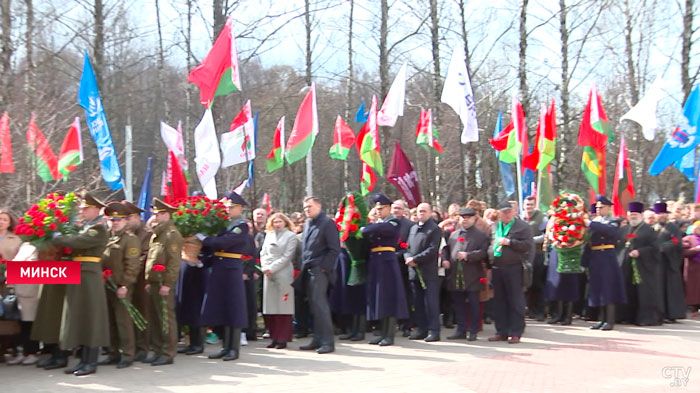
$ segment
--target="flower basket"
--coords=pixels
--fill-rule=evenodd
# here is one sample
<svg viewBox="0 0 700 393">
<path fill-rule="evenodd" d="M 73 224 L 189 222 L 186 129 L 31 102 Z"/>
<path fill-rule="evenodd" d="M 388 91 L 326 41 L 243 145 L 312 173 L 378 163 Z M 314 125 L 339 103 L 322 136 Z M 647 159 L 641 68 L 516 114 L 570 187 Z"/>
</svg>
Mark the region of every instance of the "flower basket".
<svg viewBox="0 0 700 393">
<path fill-rule="evenodd" d="M 56 255 L 54 251 L 50 251 L 52 238 L 55 233 L 65 234 L 77 232 L 77 228 L 74 223 L 78 208 L 78 197 L 73 193 L 68 193 L 64 195 L 57 193 L 51 193 L 29 208 L 20 220 L 15 230 L 15 234 L 19 236 L 23 241 L 28 242 L 35 246 L 39 252 L 49 252 L 48 256 Z M 55 260 L 55 258 L 41 260 Z"/>
<path fill-rule="evenodd" d="M 173 221 L 175 226 L 184 238 L 192 237 L 197 233 L 201 233 L 207 236 L 211 236 L 219 234 L 226 226 L 229 218 L 225 206 L 218 201 L 207 198 L 203 196 L 192 196 L 180 200 L 176 202 L 177 209 L 173 215 Z M 195 255 L 195 261 L 197 260 Z"/>
<path fill-rule="evenodd" d="M 583 268 L 581 265 L 581 261 L 583 246 L 580 244 L 576 246 L 568 248 L 560 248 L 556 247 L 554 248 L 557 253 L 558 260 L 557 269 L 557 273 L 583 273 Z"/>
<path fill-rule="evenodd" d="M 558 256 L 557 273 L 570 274 L 583 272 L 583 268 L 581 265 L 581 260 L 583 248 L 583 242 L 586 231 L 585 219 L 586 217 L 584 201 L 578 194 L 568 193 L 563 193 L 554 200 L 552 205 L 552 209 L 554 213 L 553 218 L 547 229 L 547 237 Z"/>
<path fill-rule="evenodd" d="M 189 236 L 184 238 L 184 242 L 182 248 L 181 255 L 182 259 L 192 262 L 198 261 L 198 256 L 201 251 L 202 247 L 202 242 L 194 236 Z"/>
<path fill-rule="evenodd" d="M 356 192 L 349 192 L 341 201 L 335 219 L 339 232 L 340 240 L 345 243 L 351 263 L 347 281 L 347 285 L 351 286 L 364 284 L 367 277 L 367 272 L 366 259 L 368 254 L 369 248 L 367 241 L 362 235 L 360 228 L 367 223 L 368 208 L 360 194 Z"/>
</svg>

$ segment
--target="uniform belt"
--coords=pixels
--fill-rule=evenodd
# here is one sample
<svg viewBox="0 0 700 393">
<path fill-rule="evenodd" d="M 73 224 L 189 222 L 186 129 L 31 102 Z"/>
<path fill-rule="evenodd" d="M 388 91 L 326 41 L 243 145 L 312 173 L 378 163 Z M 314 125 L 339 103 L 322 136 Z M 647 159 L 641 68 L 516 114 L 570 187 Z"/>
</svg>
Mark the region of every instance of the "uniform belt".
<svg viewBox="0 0 700 393">
<path fill-rule="evenodd" d="M 88 262 L 99 263 L 101 260 L 101 258 L 99 257 L 83 256 L 76 256 L 78 257 L 74 257 L 73 260 L 81 262 Z"/>
<path fill-rule="evenodd" d="M 377 247 L 371 248 L 371 252 L 379 252 L 388 251 L 395 252 L 396 248 L 395 247 L 391 247 L 384 246 L 380 247 Z"/>
<path fill-rule="evenodd" d="M 615 248 L 615 245 L 607 244 L 608 245 L 603 245 L 591 246 L 591 250 L 595 250 L 596 251 L 600 250 L 613 249 Z"/>
<path fill-rule="evenodd" d="M 216 251 L 218 252 L 214 252 L 215 257 L 216 256 L 228 258 L 238 259 L 242 259 L 243 255 L 242 254 L 234 253 L 222 252 Z"/>
</svg>

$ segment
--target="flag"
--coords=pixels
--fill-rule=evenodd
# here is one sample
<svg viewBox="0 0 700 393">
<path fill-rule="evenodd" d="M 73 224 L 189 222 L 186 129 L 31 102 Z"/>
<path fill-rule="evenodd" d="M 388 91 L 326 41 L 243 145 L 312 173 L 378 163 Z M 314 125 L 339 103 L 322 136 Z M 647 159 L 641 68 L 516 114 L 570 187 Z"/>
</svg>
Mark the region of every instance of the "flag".
<svg viewBox="0 0 700 393">
<path fill-rule="evenodd" d="M 516 163 L 519 155 L 525 156 L 529 152 L 528 147 L 528 140 L 527 131 L 525 125 L 525 118 L 524 111 L 520 102 L 513 96 L 511 111 L 511 122 L 492 139 L 489 140 L 490 144 L 499 152 L 499 160 L 508 163 Z"/>
<path fill-rule="evenodd" d="M 284 148 L 284 126 L 285 116 L 282 116 L 278 123 L 277 127 L 276 127 L 273 139 L 273 148 L 266 157 L 266 161 L 267 169 L 269 173 L 273 172 L 278 169 L 282 168 L 284 163 L 284 157 L 285 153 Z"/>
<path fill-rule="evenodd" d="M 257 151 L 258 118 L 259 112 L 256 112 L 253 117 L 253 141 L 252 148 L 254 152 Z M 254 180 L 255 172 L 254 165 L 255 161 L 251 159 L 248 163 L 248 176 L 247 187 L 252 188 L 254 184 Z"/>
<path fill-rule="evenodd" d="M 179 162 L 173 151 L 169 151 L 169 165 L 168 167 L 171 172 L 169 178 L 170 182 L 169 186 L 170 192 L 169 191 L 170 200 L 165 202 L 173 203 L 188 196 L 188 185 L 179 163 Z"/>
<path fill-rule="evenodd" d="M 329 150 L 329 154 L 332 159 L 341 160 L 345 160 L 347 157 L 351 148 L 355 143 L 355 135 L 353 131 L 344 121 L 342 117 L 338 114 L 334 128 L 333 145 Z"/>
<path fill-rule="evenodd" d="M 68 174 L 76 169 L 83 161 L 83 153 L 80 130 L 80 120 L 76 116 L 62 144 L 58 158 L 58 170 L 63 176 L 64 181 L 68 179 Z"/>
<path fill-rule="evenodd" d="M 649 89 L 638 103 L 619 119 L 621 123 L 624 120 L 632 121 L 640 125 L 645 139 L 652 141 L 655 136 L 655 132 L 657 125 L 656 110 L 658 102 L 661 98 L 665 84 L 664 80 L 658 75 Z"/>
<path fill-rule="evenodd" d="M 585 177 L 596 194 L 605 194 L 605 184 L 603 183 L 601 188 L 601 181 L 603 178 L 605 150 L 599 151 L 590 146 L 584 146 L 581 167 Z"/>
<path fill-rule="evenodd" d="M 383 168 L 380 150 L 379 138 L 377 122 L 377 101 L 376 96 L 373 96 L 370 108 L 368 120 L 363 127 L 360 133 L 364 136 L 359 140 L 360 144 L 359 152 L 361 160 L 377 172 L 381 176 L 383 176 Z"/>
<path fill-rule="evenodd" d="M 553 198 L 552 186 L 551 179 L 551 169 L 549 165 L 548 166 L 538 171 L 537 192 L 537 198 L 539 209 L 543 212 L 547 212 L 550 208 L 552 204 Z"/>
<path fill-rule="evenodd" d="M 267 214 L 269 215 L 271 211 L 271 207 L 270 200 L 268 193 L 266 193 L 268 192 L 264 193 L 261 204 L 262 207 L 266 209 Z"/>
<path fill-rule="evenodd" d="M 253 118 L 250 100 L 248 100 L 238 115 L 233 120 L 230 126 L 230 131 L 221 135 L 221 146 L 222 158 L 221 167 L 227 167 L 255 159 L 255 139 Z"/>
<path fill-rule="evenodd" d="M 83 70 L 80 83 L 78 98 L 78 102 L 86 111 L 87 122 L 90 133 L 97 146 L 98 154 L 101 166 L 101 173 L 104 180 L 113 191 L 122 188 L 122 176 L 115 148 L 111 136 L 110 131 L 100 97 L 95 75 L 86 51 L 84 59 Z"/>
<path fill-rule="evenodd" d="M 539 120 L 537 125 L 536 134 L 535 145 L 527 155 L 523 159 L 523 168 L 526 170 L 536 171 L 539 166 L 541 153 L 539 150 L 542 144 L 540 142 L 544 135 L 544 130 L 546 123 L 546 117 L 547 111 L 545 105 L 541 103 L 541 108 Z"/>
<path fill-rule="evenodd" d="M 443 154 L 443 149 L 441 145 L 437 140 L 438 136 L 437 130 L 433 125 L 431 108 L 426 112 L 421 108 L 419 120 L 416 131 L 416 143 L 427 150 L 437 154 Z"/>
<path fill-rule="evenodd" d="M 649 174 L 656 176 L 667 167 L 680 160 L 689 152 L 694 149 L 700 141 L 697 134 L 697 127 L 700 120 L 700 85 L 696 85 L 690 94 L 685 103 L 682 116 L 679 123 L 669 135 L 665 144 L 649 168 Z"/>
<path fill-rule="evenodd" d="M 374 188 L 376 181 L 376 176 L 369 165 L 362 161 L 361 185 L 361 192 L 363 196 L 369 194 Z"/>
<path fill-rule="evenodd" d="M 696 183 L 695 188 L 694 203 L 700 203 L 700 173 L 696 175 Z"/>
<path fill-rule="evenodd" d="M 496 153 L 497 158 L 499 158 L 498 162 L 505 193 L 506 193 L 506 197 L 509 197 L 515 193 L 515 181 L 514 181 L 510 164 L 500 160 L 500 154 L 498 149 Z M 500 110 L 499 112 L 496 125 L 494 132 L 494 139 L 501 133 L 502 119 L 502 113 Z M 511 129 L 512 131 L 512 124 Z"/>
<path fill-rule="evenodd" d="M 166 199 L 169 199 L 168 176 L 168 175 L 167 171 L 163 171 L 162 174 L 162 178 L 160 194 L 162 196 Z M 168 165 L 170 165 L 169 160 L 168 161 Z"/>
<path fill-rule="evenodd" d="M 137 206 L 141 209 L 145 211 L 141 213 L 141 219 L 145 222 L 149 219 L 151 215 L 150 210 L 150 205 L 152 198 L 151 186 L 152 172 L 152 157 L 148 157 L 146 172 L 143 180 Z"/>
<path fill-rule="evenodd" d="M 241 85 L 235 39 L 233 28 L 233 18 L 229 17 L 224 27 L 214 43 L 211 49 L 202 62 L 189 73 L 187 80 L 200 88 L 200 102 L 208 108 L 212 105 L 215 96 L 222 96 L 232 92 L 241 90 Z"/>
<path fill-rule="evenodd" d="M 453 52 L 444 84 L 440 102 L 447 103 L 459 116 L 463 126 L 461 137 L 461 143 L 465 144 L 469 142 L 474 142 L 478 141 L 478 129 L 477 116 L 475 102 L 469 74 L 466 64 L 466 57 L 462 48 L 457 47 Z"/>
<path fill-rule="evenodd" d="M 523 178 L 523 199 L 529 196 L 536 196 L 536 184 L 535 186 L 536 178 L 536 172 L 530 169 L 524 169 Z"/>
<path fill-rule="evenodd" d="M 168 150 L 169 151 L 173 151 L 181 167 L 186 172 L 188 168 L 188 164 L 185 157 L 184 143 L 181 128 L 181 123 L 179 120 L 177 129 L 176 129 L 161 121 L 160 126 L 160 131 L 161 137 Z"/>
<path fill-rule="evenodd" d="M 545 121 L 542 139 L 538 138 L 539 163 L 537 169 L 541 170 L 548 166 L 554 159 L 556 154 L 556 136 L 557 138 L 556 123 L 555 102 L 553 98 L 545 116 Z"/>
<path fill-rule="evenodd" d="M 695 148 L 683 156 L 683 158 L 675 163 L 674 166 L 676 168 L 690 181 L 695 181 L 696 157 L 696 153 Z"/>
<path fill-rule="evenodd" d="M 217 194 L 215 176 L 221 164 L 221 160 L 216 132 L 212 115 L 211 109 L 206 109 L 200 122 L 195 128 L 194 132 L 196 173 L 200 183 L 206 196 L 211 199 L 217 199 Z"/>
<path fill-rule="evenodd" d="M 629 202 L 634 201 L 635 193 L 632 177 L 632 171 L 628 157 L 626 143 L 623 135 L 620 142 L 620 148 L 616 167 L 612 197 L 613 207 L 613 214 L 616 216 L 626 216 L 626 209 Z"/>
<path fill-rule="evenodd" d="M 383 102 L 381 110 L 378 111 L 377 116 L 377 125 L 393 127 L 395 124 L 399 116 L 403 116 L 404 108 L 406 81 L 406 76 L 407 62 L 404 63 L 397 74 Z"/>
<path fill-rule="evenodd" d="M 236 187 L 233 190 L 236 194 L 241 195 L 245 189 L 248 183 L 248 179 L 246 179 Z"/>
<path fill-rule="evenodd" d="M 27 132 L 27 141 L 30 152 L 35 158 L 37 167 L 37 171 L 41 179 L 45 182 L 60 179 L 62 175 L 58 172 L 57 165 L 57 159 L 48 142 L 41 131 L 35 123 L 35 116 L 32 115 Z"/>
<path fill-rule="evenodd" d="M 7 112 L 4 112 L 0 121 L 0 173 L 15 173 L 11 142 L 11 135 L 9 127 L 9 117 Z"/>
<path fill-rule="evenodd" d="M 405 199 L 409 206 L 409 208 L 413 208 L 422 202 L 419 184 L 418 175 L 412 163 L 401 148 L 399 142 L 396 142 L 392 158 L 387 175 L 387 181 L 393 184 L 399 191 Z"/>
<path fill-rule="evenodd" d="M 311 149 L 314 143 L 315 138 L 319 131 L 317 109 L 315 88 L 315 84 L 312 83 L 309 91 L 301 103 L 297 113 L 291 133 L 285 149 L 287 163 L 291 164 L 305 157 Z"/>
<path fill-rule="evenodd" d="M 357 112 L 356 110 L 355 121 L 358 123 L 365 123 L 368 119 L 368 117 L 369 113 L 365 111 L 365 104 L 364 100 L 362 100 L 360 106 L 359 105 Z"/>
<path fill-rule="evenodd" d="M 604 149 L 608 143 L 614 141 L 614 136 L 604 109 L 596 86 L 594 84 L 589 94 L 589 99 L 584 111 L 583 117 L 579 131 L 578 142 L 579 146 L 590 146 L 597 150 Z"/>
</svg>

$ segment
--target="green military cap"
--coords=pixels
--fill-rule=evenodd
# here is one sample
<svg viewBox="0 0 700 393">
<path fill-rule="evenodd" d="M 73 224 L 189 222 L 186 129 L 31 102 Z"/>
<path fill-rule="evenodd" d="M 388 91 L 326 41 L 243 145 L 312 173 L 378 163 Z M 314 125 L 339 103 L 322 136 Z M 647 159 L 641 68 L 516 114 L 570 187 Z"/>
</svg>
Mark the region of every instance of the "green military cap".
<svg viewBox="0 0 700 393">
<path fill-rule="evenodd" d="M 143 212 L 145 211 L 136 205 L 129 201 L 125 200 L 124 199 L 121 203 L 126 207 L 128 211 L 127 215 L 138 215 Z"/>
<path fill-rule="evenodd" d="M 88 207 L 92 207 L 101 208 L 105 207 L 105 204 L 93 196 L 86 190 L 82 190 L 79 194 L 81 199 L 81 203 L 79 207 L 83 208 Z"/>
<path fill-rule="evenodd" d="M 151 207 L 153 212 L 156 213 L 166 212 L 171 213 L 178 209 L 177 208 L 157 198 L 153 198 L 153 202 Z"/>
<path fill-rule="evenodd" d="M 126 217 L 129 213 L 129 209 L 123 204 L 118 202 L 111 202 L 105 207 L 104 211 L 104 215 L 108 217 L 111 220 L 118 219 L 122 219 Z"/>
</svg>

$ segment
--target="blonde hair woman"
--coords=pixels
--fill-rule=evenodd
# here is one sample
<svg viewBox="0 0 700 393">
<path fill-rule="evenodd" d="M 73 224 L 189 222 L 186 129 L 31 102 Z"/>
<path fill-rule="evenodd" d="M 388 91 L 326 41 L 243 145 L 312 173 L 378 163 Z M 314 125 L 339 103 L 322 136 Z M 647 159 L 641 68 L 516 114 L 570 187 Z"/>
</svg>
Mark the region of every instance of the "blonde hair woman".
<svg viewBox="0 0 700 393">
<path fill-rule="evenodd" d="M 288 342 L 292 341 L 292 316 L 294 312 L 294 290 L 291 285 L 293 281 L 293 260 L 297 247 L 298 238 L 295 234 L 295 226 L 288 217 L 281 213 L 275 213 L 268 220 L 266 227 L 266 234 L 260 254 L 262 270 L 264 274 L 263 283 L 263 313 L 272 341 L 266 348 L 286 349 Z"/>
</svg>

